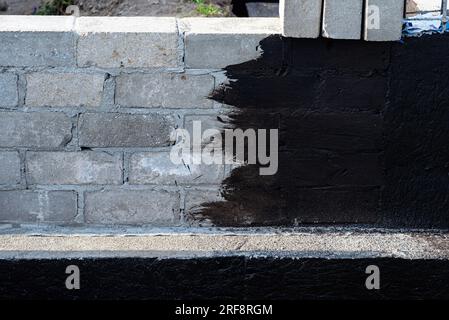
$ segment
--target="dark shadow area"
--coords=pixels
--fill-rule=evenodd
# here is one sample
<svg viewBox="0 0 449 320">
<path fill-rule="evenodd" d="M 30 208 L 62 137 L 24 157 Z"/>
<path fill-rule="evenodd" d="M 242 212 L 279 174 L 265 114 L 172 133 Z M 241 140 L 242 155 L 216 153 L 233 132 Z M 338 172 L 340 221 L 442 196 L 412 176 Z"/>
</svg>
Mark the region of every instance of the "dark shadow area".
<svg viewBox="0 0 449 320">
<path fill-rule="evenodd" d="M 240 301 L 249 300 L 265 300 L 374 299 L 378 300 L 395 299 L 449 299 L 449 288 L 446 283 L 449 276 L 449 261 L 440 260 L 362 259 L 286 259 L 231 257 L 221 258 L 171 259 L 79 259 L 31 260 L 0 261 L 0 300 L 44 299 L 73 300 L 111 299 L 116 300 L 199 300 L 232 299 Z M 365 283 L 368 276 L 365 272 L 368 265 L 377 265 L 381 271 L 380 282 L 380 290 L 366 290 Z M 80 290 L 67 290 L 65 284 L 68 275 L 64 272 L 69 265 L 77 265 L 80 271 Z"/>
<path fill-rule="evenodd" d="M 240 17 L 275 17 L 279 16 L 279 0 L 232 0 L 232 12 L 235 16 Z"/>
<path fill-rule="evenodd" d="M 238 111 L 230 116 L 229 127 L 244 129 L 278 129 L 280 137 L 279 146 L 279 170 L 275 176 L 259 176 L 259 165 L 250 165 L 234 169 L 231 174 L 222 184 L 223 201 L 206 204 L 201 212 L 192 213 L 191 220 L 209 219 L 217 226 L 286 226 L 310 224 L 353 224 L 375 226 L 425 228 L 449 228 L 449 81 L 448 77 L 449 65 L 436 58 L 449 49 L 449 37 L 445 35 L 406 40 L 405 43 L 381 43 L 358 41 L 339 41 L 323 39 L 293 39 L 277 37 L 266 38 L 260 44 L 263 54 L 259 59 L 224 68 L 228 77 L 235 80 L 221 87 L 213 94 L 212 99 L 236 107 Z"/>
</svg>

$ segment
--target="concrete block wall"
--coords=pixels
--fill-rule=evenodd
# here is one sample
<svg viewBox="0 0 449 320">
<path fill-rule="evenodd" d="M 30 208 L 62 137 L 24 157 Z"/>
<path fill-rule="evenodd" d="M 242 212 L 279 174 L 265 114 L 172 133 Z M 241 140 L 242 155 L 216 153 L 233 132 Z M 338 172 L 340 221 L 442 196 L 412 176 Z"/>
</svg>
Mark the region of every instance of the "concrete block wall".
<svg viewBox="0 0 449 320">
<path fill-rule="evenodd" d="M 175 166 L 169 160 L 173 129 L 188 127 L 192 120 L 199 119 L 213 124 L 219 114 L 225 113 L 228 107 L 208 98 L 215 87 L 225 79 L 221 67 L 257 58 L 261 53 L 257 44 L 271 34 L 280 34 L 279 19 L 181 19 L 169 18 L 81 17 L 2 16 L 0 20 L 0 185 L 0 223 L 27 224 L 98 225 L 121 224 L 162 226 L 190 225 L 185 217 L 186 209 L 193 210 L 206 201 L 217 199 L 219 185 L 230 168 L 226 166 Z"/>
<path fill-rule="evenodd" d="M 287 37 L 304 38 L 317 38 L 321 35 L 325 38 L 358 40 L 363 39 L 367 41 L 391 41 L 400 40 L 402 35 L 402 26 L 404 11 L 404 0 L 398 0 L 287 0 L 280 0 L 280 15 L 282 23 L 282 34 Z"/>
</svg>

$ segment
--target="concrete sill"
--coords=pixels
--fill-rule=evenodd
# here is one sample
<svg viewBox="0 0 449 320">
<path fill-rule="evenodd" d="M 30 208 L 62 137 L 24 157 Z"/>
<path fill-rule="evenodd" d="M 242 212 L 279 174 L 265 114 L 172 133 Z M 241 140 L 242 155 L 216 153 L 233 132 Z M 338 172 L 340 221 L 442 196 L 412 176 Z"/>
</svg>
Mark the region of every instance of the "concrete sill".
<svg viewBox="0 0 449 320">
<path fill-rule="evenodd" d="M 405 232 L 386 230 L 343 228 L 324 228 L 292 229 L 284 230 L 267 228 L 247 230 L 217 229 L 153 229 L 149 230 L 127 229 L 71 229 L 70 233 L 66 230 L 22 228 L 18 229 L 2 228 L 0 232 L 0 259 L 38 259 L 132 257 L 182 258 L 229 256 L 345 259 L 364 258 L 442 259 L 449 259 L 449 233 L 421 231 Z"/>
</svg>

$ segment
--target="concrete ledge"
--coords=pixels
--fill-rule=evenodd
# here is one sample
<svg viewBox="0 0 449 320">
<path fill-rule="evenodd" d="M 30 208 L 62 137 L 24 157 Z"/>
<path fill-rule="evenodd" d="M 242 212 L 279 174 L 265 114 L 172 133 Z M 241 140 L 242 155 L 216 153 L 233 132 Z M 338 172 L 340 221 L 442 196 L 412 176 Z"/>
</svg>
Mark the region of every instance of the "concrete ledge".
<svg viewBox="0 0 449 320">
<path fill-rule="evenodd" d="M 134 233 L 130 230 L 117 230 L 102 232 L 91 230 L 85 231 L 74 229 L 68 235 L 66 230 L 64 234 L 54 230 L 50 232 L 33 230 L 16 232 L 6 229 L 0 232 L 0 259 L 45 259 L 107 257 L 133 257 L 182 258 L 228 256 L 315 258 L 343 259 L 366 258 L 440 259 L 449 259 L 449 233 L 415 232 L 407 232 L 355 229 L 335 229 L 329 228 L 321 229 L 312 228 L 287 230 L 269 229 L 243 230 L 223 230 L 193 231 L 165 229 Z"/>
<path fill-rule="evenodd" d="M 180 31 L 184 33 L 185 49 L 185 63 L 187 68 L 204 68 L 219 69 L 229 65 L 241 63 L 250 60 L 258 58 L 262 53 L 259 47 L 260 41 L 271 35 L 281 35 L 281 25 L 280 18 L 186 18 L 179 20 Z"/>
<path fill-rule="evenodd" d="M 74 26 L 76 18 L 73 16 L 22 16 L 6 15 L 1 17 L 0 22 L 0 32 L 69 32 L 74 30 Z"/>
</svg>

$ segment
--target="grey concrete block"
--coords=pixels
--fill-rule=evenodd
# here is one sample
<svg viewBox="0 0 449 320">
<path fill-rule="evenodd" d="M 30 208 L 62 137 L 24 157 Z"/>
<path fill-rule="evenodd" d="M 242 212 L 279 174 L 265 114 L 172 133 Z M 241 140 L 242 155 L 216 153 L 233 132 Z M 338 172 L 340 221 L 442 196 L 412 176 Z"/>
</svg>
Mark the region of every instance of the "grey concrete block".
<svg viewBox="0 0 449 320">
<path fill-rule="evenodd" d="M 31 223 L 42 222 L 51 222 L 68 223 L 73 222 L 77 212 L 77 194 L 72 191 L 31 191 L 25 190 L 23 191 L 0 191 L 0 222 Z"/>
<path fill-rule="evenodd" d="M 79 36 L 77 48 L 77 64 L 82 67 L 91 66 L 110 68 L 117 68 L 121 67 L 132 68 L 177 67 L 178 36 L 175 18 L 151 17 L 81 17 L 76 20 L 76 31 Z"/>
<path fill-rule="evenodd" d="M 3 16 L 0 20 L 0 66 L 14 66 L 18 67 L 35 66 L 71 66 L 75 65 L 75 37 L 72 31 L 74 21 L 74 17 L 56 17 L 24 16 Z"/>
<path fill-rule="evenodd" d="M 392 0 L 366 0 L 365 15 L 364 39 L 368 41 L 393 41 L 400 40 L 402 36 L 402 30 L 404 6 L 404 1 Z"/>
<path fill-rule="evenodd" d="M 361 39 L 362 20 L 363 0 L 324 0 L 323 27 L 322 34 L 324 37 L 336 39 Z"/>
<path fill-rule="evenodd" d="M 214 78 L 209 75 L 168 74 L 157 73 L 159 74 L 124 74 L 118 77 L 116 81 L 116 103 L 123 106 L 136 107 L 153 107 L 176 108 L 209 108 L 213 106 L 213 101 L 207 98 L 212 92 L 214 88 Z"/>
<path fill-rule="evenodd" d="M 155 152 L 146 152 L 142 153 L 137 153 L 132 155 L 130 161 L 130 169 L 129 184 L 151 184 L 172 185 L 185 184 L 189 185 L 204 184 L 220 184 L 224 175 L 224 166 L 215 164 L 208 165 L 204 164 L 196 164 L 182 165 L 174 164 L 170 158 L 170 153 L 166 152 L 159 153 Z"/>
<path fill-rule="evenodd" d="M 217 186 L 216 190 L 191 190 L 187 191 L 185 198 L 185 212 L 186 218 L 189 223 L 194 225 L 201 224 L 200 226 L 213 226 L 213 223 L 208 218 L 201 215 L 202 210 L 206 208 L 208 203 L 211 203 L 220 201 L 224 201 L 223 197 L 222 197 Z"/>
<path fill-rule="evenodd" d="M 216 135 L 214 132 L 209 132 L 212 134 L 207 134 L 206 130 L 213 129 L 216 133 L 220 132 L 220 139 L 221 137 L 221 133 L 226 127 L 224 123 L 217 118 L 219 117 L 223 117 L 223 115 L 185 115 L 185 121 L 184 125 L 186 129 L 189 133 L 191 138 L 191 145 L 194 145 L 196 141 L 193 141 L 193 125 L 194 121 L 198 121 L 201 126 L 201 140 L 200 145 L 202 146 L 206 145 L 211 142 Z"/>
<path fill-rule="evenodd" d="M 283 29 L 282 34 L 287 37 L 304 38 L 318 38 L 320 35 L 321 28 L 322 0 L 280 0 L 279 12 Z"/>
<path fill-rule="evenodd" d="M 27 180 L 28 184 L 53 185 L 71 185 L 94 184 L 122 184 L 123 178 L 122 155 L 117 153 L 113 155 L 101 152 L 28 152 L 26 156 Z"/>
<path fill-rule="evenodd" d="M 13 107 L 18 105 L 18 90 L 17 83 L 18 79 L 17 75 L 10 73 L 0 73 L 0 107 Z"/>
<path fill-rule="evenodd" d="M 92 192 L 86 193 L 85 200 L 85 218 L 87 223 L 108 225 L 112 224 L 119 225 L 140 225 L 163 226 L 172 226 L 177 224 L 180 207 L 180 202 L 179 194 L 175 192 L 143 190 L 117 190 L 111 191 Z"/>
<path fill-rule="evenodd" d="M 24 147 L 35 148 L 58 149 L 63 147 L 72 139 L 72 123 L 69 117 L 62 113 L 56 112 L 29 113 L 17 112 L 2 112 L 0 115 L 0 129 L 2 133 L 0 136 L 0 147 Z"/>
<path fill-rule="evenodd" d="M 185 63 L 188 68 L 206 68 L 219 69 L 227 66 L 244 62 L 258 58 L 261 54 L 259 42 L 270 35 L 277 35 L 281 33 L 280 19 L 276 18 L 249 18 L 245 19 L 237 18 L 186 18 L 179 20 L 181 31 L 185 33 Z"/>
<path fill-rule="evenodd" d="M 7 185 L 15 185 L 20 183 L 20 167 L 21 169 L 19 154 L 18 152 L 0 152 L 0 184 Z"/>
<path fill-rule="evenodd" d="M 105 77 L 104 74 L 61 73 L 32 73 L 27 75 L 27 85 L 26 106 L 38 106 L 61 107 L 71 106 L 80 107 L 95 107 L 100 106 L 102 100 L 103 86 Z"/>
<path fill-rule="evenodd" d="M 175 126 L 175 122 L 172 116 L 168 116 L 156 114 L 139 115 L 115 113 L 87 113 L 81 115 L 79 121 L 79 144 L 83 147 L 158 147 L 170 145 L 171 133 Z"/>
</svg>

